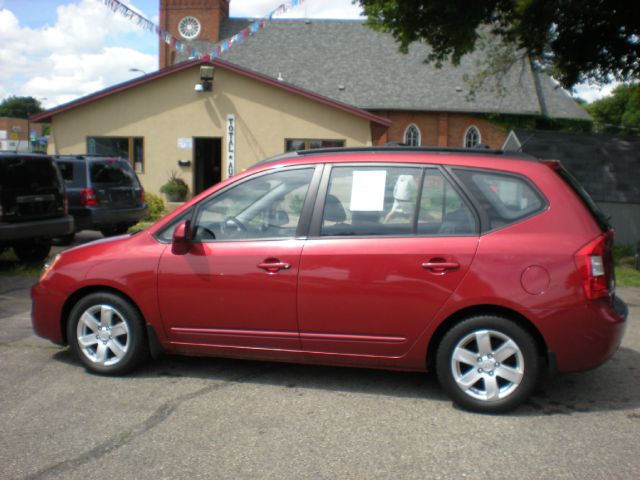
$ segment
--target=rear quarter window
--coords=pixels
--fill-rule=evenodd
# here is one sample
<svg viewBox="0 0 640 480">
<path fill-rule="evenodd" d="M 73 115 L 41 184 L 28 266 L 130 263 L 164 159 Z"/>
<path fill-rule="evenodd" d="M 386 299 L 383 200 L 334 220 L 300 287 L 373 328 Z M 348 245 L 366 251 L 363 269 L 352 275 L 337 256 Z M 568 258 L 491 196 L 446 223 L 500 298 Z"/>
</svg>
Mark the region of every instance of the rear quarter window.
<svg viewBox="0 0 640 480">
<path fill-rule="evenodd" d="M 475 199 L 484 213 L 485 220 L 482 226 L 482 233 L 512 224 L 543 211 L 547 205 L 546 200 L 533 184 L 525 178 L 516 174 L 510 174 L 491 171 L 470 169 L 452 169 L 456 175 Z"/>
</svg>

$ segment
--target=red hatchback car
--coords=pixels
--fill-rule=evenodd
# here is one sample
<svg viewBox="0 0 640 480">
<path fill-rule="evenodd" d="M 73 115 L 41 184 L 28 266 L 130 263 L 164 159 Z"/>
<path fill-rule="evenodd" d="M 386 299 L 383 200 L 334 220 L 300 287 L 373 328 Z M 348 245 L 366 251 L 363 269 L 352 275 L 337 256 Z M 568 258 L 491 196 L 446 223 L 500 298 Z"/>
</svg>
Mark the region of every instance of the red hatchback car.
<svg viewBox="0 0 640 480">
<path fill-rule="evenodd" d="M 434 372 L 455 403 L 475 411 L 498 412 L 512 409 L 529 397 L 543 369 L 571 372 L 594 368 L 608 359 L 618 348 L 625 328 L 627 306 L 614 295 L 611 228 L 588 195 L 558 163 L 509 156 L 498 151 L 438 151 L 402 147 L 390 148 L 312 150 L 288 154 L 264 162 L 211 188 L 145 231 L 132 235 L 102 240 L 62 252 L 46 266 L 39 283 L 32 288 L 34 332 L 57 343 L 70 345 L 72 352 L 92 372 L 121 375 L 158 352 Z"/>
</svg>

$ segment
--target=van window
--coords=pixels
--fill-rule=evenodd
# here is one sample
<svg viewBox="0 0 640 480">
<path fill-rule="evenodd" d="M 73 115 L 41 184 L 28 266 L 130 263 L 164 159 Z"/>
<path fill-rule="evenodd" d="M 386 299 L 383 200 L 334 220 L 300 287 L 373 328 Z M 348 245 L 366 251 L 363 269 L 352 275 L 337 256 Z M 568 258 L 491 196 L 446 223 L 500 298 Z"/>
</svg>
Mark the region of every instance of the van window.
<svg viewBox="0 0 640 480">
<path fill-rule="evenodd" d="M 459 169 L 454 169 L 455 173 L 478 201 L 481 207 L 485 212 L 489 221 L 488 225 L 483 225 L 483 233 L 518 221 L 541 211 L 547 206 L 544 198 L 528 181 L 516 174 L 508 174 L 485 170 Z"/>
</svg>

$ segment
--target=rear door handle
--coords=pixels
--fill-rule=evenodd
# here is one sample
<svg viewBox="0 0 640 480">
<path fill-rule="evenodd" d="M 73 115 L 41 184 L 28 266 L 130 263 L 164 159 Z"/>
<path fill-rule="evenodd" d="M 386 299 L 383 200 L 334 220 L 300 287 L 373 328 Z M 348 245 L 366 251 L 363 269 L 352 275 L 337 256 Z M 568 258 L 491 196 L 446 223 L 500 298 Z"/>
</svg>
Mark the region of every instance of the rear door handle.
<svg viewBox="0 0 640 480">
<path fill-rule="evenodd" d="M 455 262 L 450 262 L 434 260 L 432 260 L 422 263 L 422 267 L 434 273 L 442 274 L 448 271 L 456 270 L 460 268 L 459 263 Z"/>
<path fill-rule="evenodd" d="M 275 273 L 281 270 L 287 270 L 291 268 L 291 264 L 283 262 L 277 259 L 266 259 L 266 260 L 258 264 L 257 263 L 257 267 L 266 271 L 269 273 Z"/>
</svg>

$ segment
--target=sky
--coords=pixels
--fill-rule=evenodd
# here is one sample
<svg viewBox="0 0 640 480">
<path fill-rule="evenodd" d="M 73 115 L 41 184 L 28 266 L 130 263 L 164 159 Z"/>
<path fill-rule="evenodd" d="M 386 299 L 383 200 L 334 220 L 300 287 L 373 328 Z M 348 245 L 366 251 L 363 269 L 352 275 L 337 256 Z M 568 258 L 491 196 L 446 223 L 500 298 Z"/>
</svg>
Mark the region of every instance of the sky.
<svg viewBox="0 0 640 480">
<path fill-rule="evenodd" d="M 0 100 L 11 95 L 36 97 L 46 109 L 139 76 L 140 72 L 133 69 L 151 72 L 158 69 L 158 43 L 157 36 L 140 28 L 136 23 L 108 9 L 102 0 L 0 0 Z M 306 0 L 303 4 L 291 10 L 279 18 L 337 18 L 352 19 L 361 18 L 360 7 L 352 4 L 351 0 Z M 231 0 L 229 14 L 233 17 L 262 17 L 279 5 L 284 0 Z M 159 0 L 121 0 L 127 5 L 153 22 L 158 23 Z M 578 86 L 574 93 L 589 102 L 611 93 L 612 86 L 604 87 Z"/>
</svg>

